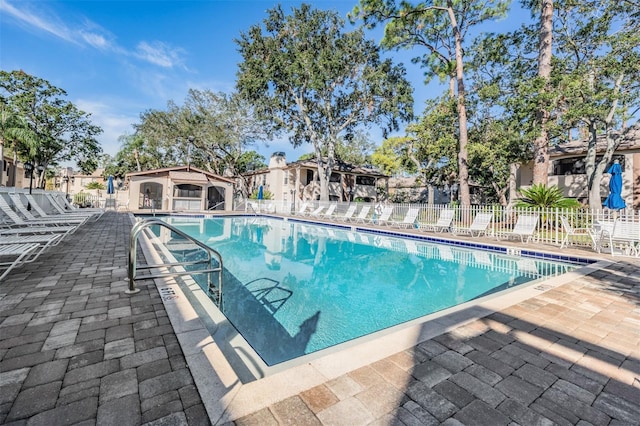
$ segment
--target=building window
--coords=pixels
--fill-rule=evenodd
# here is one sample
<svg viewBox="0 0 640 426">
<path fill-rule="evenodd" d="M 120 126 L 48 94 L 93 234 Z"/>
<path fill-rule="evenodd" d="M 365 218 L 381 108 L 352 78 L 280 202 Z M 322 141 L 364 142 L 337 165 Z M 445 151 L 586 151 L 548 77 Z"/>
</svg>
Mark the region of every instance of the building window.
<svg viewBox="0 0 640 426">
<path fill-rule="evenodd" d="M 369 176 L 356 176 L 356 184 L 360 185 L 371 186 L 375 186 L 376 181 L 375 177 Z"/>
<path fill-rule="evenodd" d="M 330 177 L 330 182 L 341 182 L 341 174 L 337 173 L 332 173 Z"/>
<path fill-rule="evenodd" d="M 198 185 L 188 184 L 181 184 L 177 185 L 174 185 L 173 192 L 173 196 L 177 198 L 201 198 L 202 192 L 202 187 Z"/>
<path fill-rule="evenodd" d="M 553 170 L 553 175 L 557 176 L 568 175 L 581 175 L 586 174 L 585 160 L 584 157 L 575 157 L 573 158 L 560 159 L 554 161 Z M 619 161 L 623 171 L 625 170 L 624 161 L 624 155 L 613 155 L 612 162 L 616 160 Z M 612 164 L 608 164 L 605 168 L 605 173 L 611 165 Z M 598 156 L 596 160 L 601 162 L 602 156 Z"/>
</svg>

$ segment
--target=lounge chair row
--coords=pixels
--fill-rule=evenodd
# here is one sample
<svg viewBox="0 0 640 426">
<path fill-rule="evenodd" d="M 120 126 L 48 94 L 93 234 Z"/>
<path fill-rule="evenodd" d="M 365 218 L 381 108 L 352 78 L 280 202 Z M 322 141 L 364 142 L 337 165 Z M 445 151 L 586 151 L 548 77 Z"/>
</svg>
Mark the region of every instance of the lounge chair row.
<svg viewBox="0 0 640 426">
<path fill-rule="evenodd" d="M 76 209 L 69 205 L 65 205 L 61 199 L 50 193 L 46 193 L 48 205 L 40 205 L 31 194 L 11 193 L 4 196 L 0 193 L 0 218 L 3 222 L 0 226 L 0 282 L 15 267 L 25 263 L 33 262 L 39 255 L 50 247 L 59 244 L 61 240 L 91 219 L 96 220 L 105 212 L 101 210 L 93 210 L 89 211 Z M 46 212 L 47 208 L 51 213 Z"/>
<path fill-rule="evenodd" d="M 418 222 L 419 208 L 410 207 L 402 219 L 398 221 L 392 217 L 393 211 L 393 206 L 382 206 L 374 211 L 370 216 L 372 206 L 364 205 L 356 215 L 357 205 L 350 205 L 343 216 L 334 215 L 337 204 L 331 204 L 327 207 L 321 206 L 310 212 L 310 203 L 302 203 L 296 215 L 337 220 L 356 223 L 367 223 L 402 228 L 417 228 L 425 231 L 440 232 L 448 231 L 454 234 L 467 234 L 473 237 L 486 236 L 493 219 L 493 214 L 489 212 L 481 212 L 476 215 L 470 225 L 466 227 L 453 225 L 455 213 L 454 209 L 442 209 L 436 222 L 426 224 Z M 519 238 L 524 243 L 529 241 L 533 236 L 539 220 L 539 214 L 525 214 L 519 216 L 516 223 L 511 231 L 504 232 L 498 235 L 498 239 Z"/>
</svg>

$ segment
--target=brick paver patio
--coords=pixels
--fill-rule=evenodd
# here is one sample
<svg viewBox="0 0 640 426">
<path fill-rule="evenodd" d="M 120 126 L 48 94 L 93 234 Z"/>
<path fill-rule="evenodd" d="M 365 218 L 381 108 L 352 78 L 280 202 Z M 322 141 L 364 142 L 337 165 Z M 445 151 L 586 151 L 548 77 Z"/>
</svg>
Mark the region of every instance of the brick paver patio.
<svg viewBox="0 0 640 426">
<path fill-rule="evenodd" d="M 627 425 L 640 424 L 640 262 L 629 258 L 617 258 L 610 266 L 453 330 L 404 351 L 316 386 L 233 421 L 238 425 L 366 425 L 477 424 L 488 425 Z M 33 263 L 16 269 L 0 283 L 0 423 L 38 425 L 95 424 L 101 425 L 174 424 L 207 424 L 211 422 L 154 283 L 139 281 L 140 294 L 125 295 L 126 254 L 131 223 L 127 214 L 109 211 L 98 221 L 89 223 Z"/>
</svg>

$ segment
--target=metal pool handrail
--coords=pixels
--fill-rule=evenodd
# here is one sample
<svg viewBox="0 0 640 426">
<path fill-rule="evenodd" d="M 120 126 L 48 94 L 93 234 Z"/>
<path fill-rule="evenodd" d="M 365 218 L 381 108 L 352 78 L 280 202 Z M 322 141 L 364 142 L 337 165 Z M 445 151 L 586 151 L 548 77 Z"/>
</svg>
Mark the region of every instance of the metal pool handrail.
<svg viewBox="0 0 640 426">
<path fill-rule="evenodd" d="M 220 309 L 222 305 L 222 278 L 223 264 L 221 255 L 218 251 L 197 240 L 180 230 L 159 219 L 146 219 L 136 223 L 131 230 L 130 237 L 128 264 L 128 276 L 129 286 L 125 293 L 130 294 L 134 294 L 140 291 L 135 285 L 135 280 L 137 276 L 137 271 L 141 270 L 156 269 L 165 269 L 165 271 L 149 275 L 144 275 L 141 279 L 150 279 L 163 277 L 192 275 L 203 274 L 207 274 L 208 295 L 212 297 Z M 192 242 L 207 253 L 207 258 L 201 260 L 156 264 L 137 266 L 137 243 L 139 235 L 142 231 L 152 225 L 156 225 L 164 227 L 186 239 Z M 172 266 L 204 265 L 205 264 L 209 266 L 207 268 L 187 271 L 168 271 Z M 215 273 L 218 273 L 217 286 L 213 278 Z M 214 266 L 212 262 L 215 259 L 219 266 Z"/>
</svg>

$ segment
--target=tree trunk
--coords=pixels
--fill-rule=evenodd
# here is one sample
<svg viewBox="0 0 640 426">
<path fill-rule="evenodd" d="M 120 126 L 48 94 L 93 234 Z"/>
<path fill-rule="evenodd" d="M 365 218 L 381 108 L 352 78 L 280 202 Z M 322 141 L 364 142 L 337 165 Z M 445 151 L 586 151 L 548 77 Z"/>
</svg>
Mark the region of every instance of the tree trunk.
<svg viewBox="0 0 640 426">
<path fill-rule="evenodd" d="M 4 163 L 5 165 L 4 158 L 4 137 L 3 139 L 1 135 L 0 138 L 0 186 L 3 186 L 4 170 L 5 168 Z"/>
<path fill-rule="evenodd" d="M 549 84 L 551 72 L 553 15 L 553 0 L 542 0 L 541 11 L 538 63 L 538 76 L 545 80 L 545 85 L 543 90 L 543 94 L 549 91 Z M 539 127 L 539 133 L 534 142 L 533 151 L 533 184 L 548 185 L 548 173 L 549 157 L 548 150 L 549 140 L 547 130 L 547 125 L 549 118 L 549 112 L 547 106 L 541 104 L 536 114 L 536 122 Z"/>
<path fill-rule="evenodd" d="M 470 206 L 471 202 L 470 198 L 467 143 L 468 145 L 467 120 L 465 98 L 465 94 L 464 79 L 461 37 L 453 9 L 453 5 L 451 0 L 448 1 L 448 12 L 454 33 L 455 43 L 456 76 L 457 84 L 457 106 L 459 126 L 459 143 L 458 164 L 459 190 L 460 190 L 459 199 L 462 206 Z"/>
</svg>

